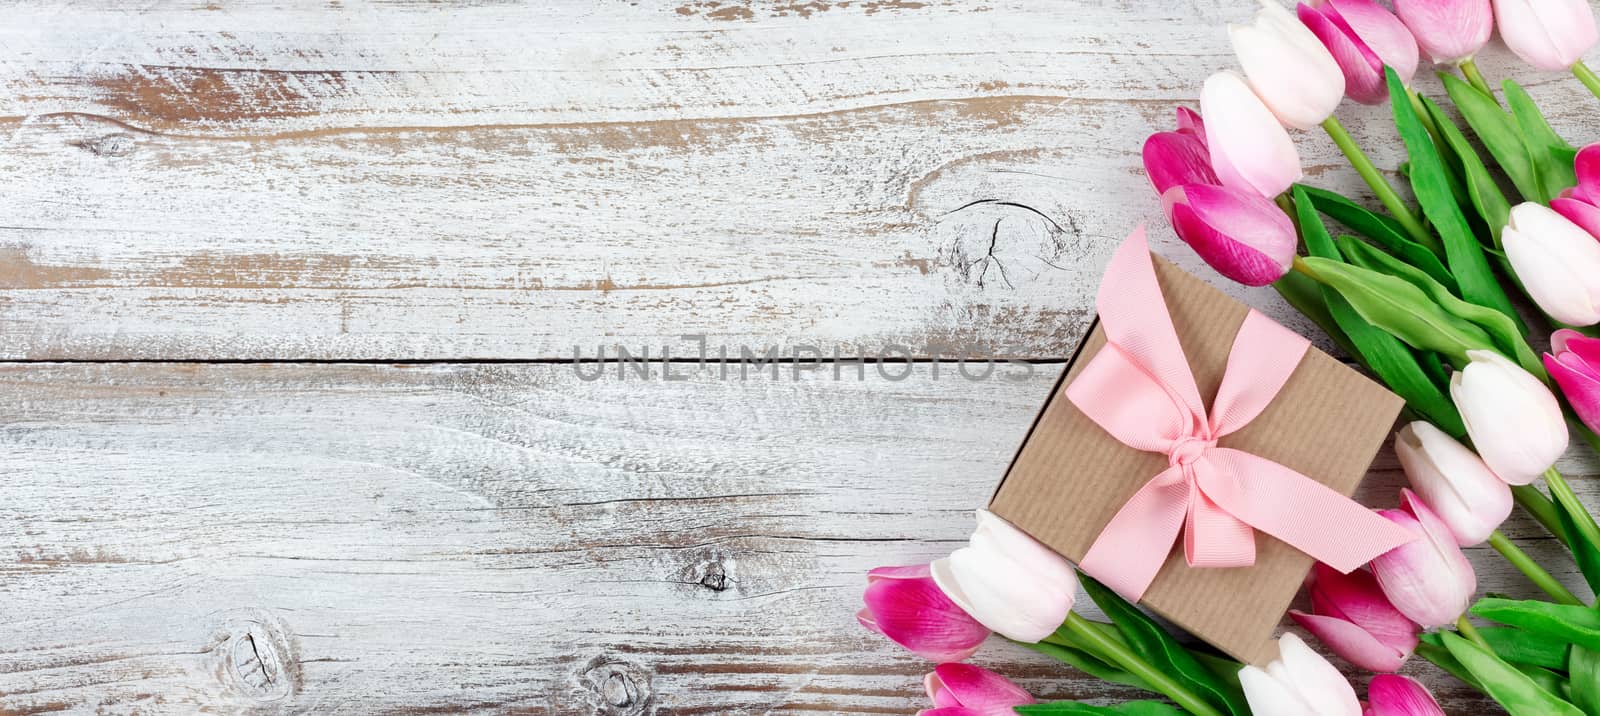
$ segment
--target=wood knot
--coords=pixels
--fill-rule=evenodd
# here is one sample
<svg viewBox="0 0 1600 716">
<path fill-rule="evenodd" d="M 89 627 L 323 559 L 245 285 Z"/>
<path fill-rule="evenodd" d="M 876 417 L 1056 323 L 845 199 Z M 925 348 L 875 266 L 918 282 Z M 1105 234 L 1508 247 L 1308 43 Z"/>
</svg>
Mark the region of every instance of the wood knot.
<svg viewBox="0 0 1600 716">
<path fill-rule="evenodd" d="M 80 140 L 76 145 L 98 156 L 113 157 L 122 157 L 131 154 L 135 148 L 135 141 L 132 135 L 124 132 L 116 132 L 97 137 Z"/>
<path fill-rule="evenodd" d="M 716 592 L 724 591 L 729 588 L 729 579 L 721 562 L 711 561 L 704 566 L 702 575 L 698 582 L 701 586 Z"/>
<path fill-rule="evenodd" d="M 599 656 L 589 661 L 579 672 L 579 680 L 588 692 L 597 714 L 608 716 L 638 716 L 649 712 L 652 699 L 649 673 L 641 667 L 633 663 L 607 656 Z"/>
<path fill-rule="evenodd" d="M 1043 209 L 1016 201 L 985 199 L 968 203 L 943 215 L 936 226 L 939 264 L 954 267 L 957 279 L 980 288 L 1016 289 L 1019 285 L 1062 277 L 1075 278 L 1063 268 L 1075 259 L 1077 229 L 1069 213 L 1064 226 Z"/>
<path fill-rule="evenodd" d="M 240 698 L 258 703 L 268 703 L 288 699 L 298 692 L 301 677 L 297 646 L 287 625 L 264 610 L 250 609 L 231 612 L 225 617 L 224 623 L 213 635 L 208 651 L 212 660 L 212 669 L 217 678 L 230 693 Z"/>
<path fill-rule="evenodd" d="M 719 548 L 712 548 L 701 551 L 694 552 L 680 569 L 676 581 L 683 585 L 682 589 L 686 596 L 714 596 L 735 591 L 739 584 L 734 574 L 737 562 L 731 553 Z"/>
</svg>

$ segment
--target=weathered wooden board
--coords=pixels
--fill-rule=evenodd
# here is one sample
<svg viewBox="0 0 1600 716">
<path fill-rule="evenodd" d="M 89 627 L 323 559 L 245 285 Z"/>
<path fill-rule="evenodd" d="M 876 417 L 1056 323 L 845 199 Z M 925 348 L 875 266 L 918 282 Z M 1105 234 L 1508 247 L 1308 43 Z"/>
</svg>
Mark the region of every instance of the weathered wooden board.
<svg viewBox="0 0 1600 716">
<path fill-rule="evenodd" d="M 0 505 L 0 713 L 375 713 L 906 713 L 921 703 L 916 676 L 928 667 L 853 623 L 867 568 L 928 560 L 958 545 L 1060 367 L 1003 368 L 981 383 L 919 365 L 905 381 L 824 373 L 721 380 L 715 371 L 674 366 L 690 379 L 579 379 L 570 366 L 184 366 L 127 364 L 10 366 L 0 370 L 0 457 L 6 487 Z M 1015 675 L 1041 696 L 1117 699 L 1133 694 L 1087 680 L 1010 645 L 996 642 L 975 659 Z M 1530 589 L 1489 552 L 1473 551 L 1483 588 L 1527 595 Z M 1463 689 L 1421 664 L 1415 667 L 1459 713 L 1483 713 Z M 1385 455 L 1367 488 L 1367 499 L 1389 501 L 1399 479 L 1392 455 Z M 1536 528 L 1518 518 L 1506 528 L 1539 554 L 1550 555 Z M 1586 498 L 1600 497 L 1593 482 L 1579 481 Z"/>
<path fill-rule="evenodd" d="M 945 343 L 1010 355 L 1060 357 L 1081 329 L 1096 275 L 1111 245 L 1140 221 L 1162 221 L 1137 159 L 1143 137 L 1170 124 L 1174 105 L 1195 100 L 1203 76 L 1231 63 L 1221 23 L 1246 19 L 1253 9 L 1237 0 L 991 3 L 899 1 L 603 3 L 575 0 L 534 6 L 496 3 L 307 5 L 89 2 L 0 8 L 0 182 L 0 357 L 23 359 L 553 358 L 615 345 L 680 352 L 682 334 L 703 334 L 732 348 L 805 345 L 873 356 L 895 343 L 920 356 Z M 1584 138 L 1594 101 L 1572 80 L 1535 82 L 1560 126 Z M 1326 187 L 1359 189 L 1325 136 L 1305 134 L 1300 142 L 1308 171 Z M 1397 163 L 1382 108 L 1348 107 L 1344 114 L 1383 166 Z M 1188 267 L 1205 269 L 1162 228 L 1157 242 Z M 1229 289 L 1285 314 L 1272 292 Z M 1488 72 L 1507 71 L 1503 52 L 1490 52 Z"/>
</svg>

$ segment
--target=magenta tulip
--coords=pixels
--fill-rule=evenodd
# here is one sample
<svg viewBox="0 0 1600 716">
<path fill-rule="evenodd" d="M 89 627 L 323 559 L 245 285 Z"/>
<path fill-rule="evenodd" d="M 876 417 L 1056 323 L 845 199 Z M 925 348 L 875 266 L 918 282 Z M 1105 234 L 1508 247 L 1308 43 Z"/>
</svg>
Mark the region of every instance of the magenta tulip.
<svg viewBox="0 0 1600 716">
<path fill-rule="evenodd" d="M 1476 588 L 1475 573 L 1447 525 L 1409 489 L 1402 489 L 1401 508 L 1378 511 L 1380 515 L 1414 533 L 1419 538 L 1382 555 L 1371 562 L 1372 571 L 1389 602 L 1406 617 L 1425 628 L 1435 628 L 1454 623 L 1468 608 Z"/>
<path fill-rule="evenodd" d="M 948 663 L 936 666 L 935 671 L 926 675 L 924 685 L 935 708 L 920 711 L 917 716 L 1014 716 L 1014 706 L 1038 703 L 1031 695 L 1002 676 L 986 669 L 966 664 Z"/>
<path fill-rule="evenodd" d="M 1551 338 L 1552 352 L 1544 355 L 1544 364 L 1579 417 L 1589 429 L 1600 432 L 1600 338 L 1593 338 L 1569 329 L 1555 331 Z"/>
<path fill-rule="evenodd" d="M 1213 170 L 1204 137 L 1205 126 L 1199 115 L 1181 106 L 1178 110 L 1178 131 L 1152 133 L 1143 146 L 1144 165 L 1148 176 L 1158 196 L 1174 187 L 1193 184 L 1220 185 L 1220 181 Z"/>
<path fill-rule="evenodd" d="M 1596 237 L 1600 237 L 1600 144 L 1591 144 L 1579 151 L 1574 166 L 1579 185 L 1563 191 L 1560 197 L 1550 203 L 1551 208 Z"/>
<path fill-rule="evenodd" d="M 1418 645 L 1419 627 L 1390 604 L 1374 576 L 1365 570 L 1357 570 L 1347 575 L 1320 563 L 1315 566 L 1310 591 L 1314 613 L 1290 611 L 1292 617 L 1338 655 L 1360 668 L 1377 672 L 1391 672 L 1399 669 Z"/>
<path fill-rule="evenodd" d="M 1423 685 L 1408 677 L 1389 674 L 1376 676 L 1369 684 L 1368 697 L 1369 705 L 1363 716 L 1447 716 L 1430 692 Z"/>
<path fill-rule="evenodd" d="M 857 614 L 858 623 L 919 655 L 933 661 L 961 661 L 972 655 L 991 632 L 955 604 L 933 581 L 928 564 L 904 567 L 881 567 L 870 571 L 864 599 L 866 607 Z"/>
<path fill-rule="evenodd" d="M 1419 49 L 1415 38 L 1397 17 L 1372 0 L 1322 0 L 1311 5 L 1302 2 L 1298 7 L 1298 18 L 1314 33 L 1336 60 L 1345 78 L 1346 94 L 1360 103 L 1379 104 L 1388 98 L 1384 69 L 1385 65 L 1392 67 L 1404 83 L 1409 85 L 1419 64 Z"/>
<path fill-rule="evenodd" d="M 1218 272 L 1235 281 L 1252 286 L 1267 285 L 1280 278 L 1289 270 L 1296 251 L 1297 237 L 1293 224 L 1273 202 L 1256 195 L 1219 186 L 1193 184 L 1171 188 L 1162 195 L 1163 204 L 1178 235 Z"/>
<path fill-rule="evenodd" d="M 1393 0 L 1396 13 L 1413 34 L 1423 52 L 1436 64 L 1457 64 L 1470 59 L 1488 42 L 1492 33 L 1494 19 L 1490 0 Z"/>
</svg>

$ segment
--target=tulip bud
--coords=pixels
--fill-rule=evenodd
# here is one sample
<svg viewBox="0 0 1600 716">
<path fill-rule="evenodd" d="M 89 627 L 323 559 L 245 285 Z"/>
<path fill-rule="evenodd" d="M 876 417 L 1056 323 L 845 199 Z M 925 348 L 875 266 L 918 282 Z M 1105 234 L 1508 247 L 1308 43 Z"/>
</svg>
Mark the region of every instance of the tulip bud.
<svg viewBox="0 0 1600 716">
<path fill-rule="evenodd" d="M 946 596 L 934 582 L 928 564 L 907 567 L 881 567 L 868 572 L 868 586 L 864 596 L 866 607 L 857 614 L 858 622 L 918 655 L 936 662 L 961 661 L 972 655 L 991 633 Z"/>
<path fill-rule="evenodd" d="M 1428 506 L 1409 490 L 1403 488 L 1401 509 L 1380 510 L 1378 514 L 1414 533 L 1419 538 L 1388 552 L 1371 561 L 1371 569 L 1389 602 L 1404 615 L 1424 628 L 1432 629 L 1453 623 L 1468 608 L 1476 587 L 1475 573 L 1448 528 Z"/>
<path fill-rule="evenodd" d="M 1219 185 L 1220 181 L 1212 169 L 1210 156 L 1204 138 L 1204 125 L 1199 115 L 1180 107 L 1178 113 L 1178 131 L 1154 133 L 1148 137 L 1143 148 L 1142 155 L 1147 175 L 1159 196 L 1173 187 L 1194 184 Z"/>
<path fill-rule="evenodd" d="M 1447 716 L 1430 692 L 1423 685 L 1408 677 L 1398 675 L 1384 674 L 1376 677 L 1369 683 L 1369 707 L 1364 716 Z"/>
<path fill-rule="evenodd" d="M 1347 95 L 1361 103 L 1379 104 L 1388 98 L 1384 66 L 1392 67 L 1405 85 L 1410 84 L 1419 63 L 1419 47 L 1411 33 L 1397 17 L 1372 0 L 1327 0 L 1316 6 L 1301 3 L 1297 9 L 1299 18 L 1318 38 L 1337 62 L 1344 76 Z"/>
<path fill-rule="evenodd" d="M 1588 0 L 1494 0 L 1495 19 L 1503 42 L 1522 60 L 1540 69 L 1554 71 L 1569 69 L 1600 40 L 1593 13 Z"/>
<path fill-rule="evenodd" d="M 935 561 L 931 566 L 933 579 L 951 600 L 986 627 L 1016 641 L 1036 643 L 1053 633 L 1065 620 L 1074 602 L 1079 582 L 1076 572 L 1062 557 L 989 511 L 978 510 L 978 526 L 966 547 L 958 549 L 947 558 Z"/>
<path fill-rule="evenodd" d="M 1554 210 L 1534 202 L 1526 202 L 1511 209 L 1509 222 L 1502 233 L 1503 247 L 1512 266 L 1528 293 L 1543 311 L 1558 321 L 1572 326 L 1586 326 L 1600 323 L 1600 240 Z"/>
<path fill-rule="evenodd" d="M 1555 331 L 1551 338 L 1552 352 L 1544 355 L 1544 363 L 1578 416 L 1588 428 L 1600 433 L 1600 338 L 1591 338 L 1570 329 Z"/>
<path fill-rule="evenodd" d="M 1578 184 L 1562 191 L 1559 197 L 1550 202 L 1551 208 L 1569 220 L 1583 228 L 1592 235 L 1600 237 L 1600 144 L 1591 144 L 1580 150 L 1575 158 L 1574 168 Z"/>
<path fill-rule="evenodd" d="M 1240 191 L 1250 191 L 1269 199 L 1286 190 L 1303 176 L 1298 154 L 1290 137 L 1270 111 L 1237 74 L 1225 71 L 1212 74 L 1203 85 L 1200 100 L 1202 113 L 1205 117 L 1205 135 L 1212 166 L 1222 185 Z"/>
<path fill-rule="evenodd" d="M 1509 515 L 1514 502 L 1509 487 L 1471 450 L 1430 423 L 1419 421 L 1406 425 L 1399 433 L 1395 445 L 1399 459 L 1412 487 L 1449 528 L 1460 546 L 1481 544 Z"/>
<path fill-rule="evenodd" d="M 1312 633 L 1339 656 L 1361 668 L 1377 672 L 1391 672 L 1399 669 L 1417 646 L 1419 627 L 1390 604 L 1372 574 L 1364 570 L 1356 570 L 1347 575 L 1319 562 L 1314 568 L 1310 592 L 1313 608 L 1312 615 L 1293 610 L 1288 613 L 1298 624 Z"/>
<path fill-rule="evenodd" d="M 934 672 L 925 675 L 924 686 L 934 705 L 934 709 L 919 711 L 917 716 L 981 716 L 1014 714 L 1014 707 L 1038 703 L 1030 694 L 1004 677 L 992 671 L 971 665 L 950 663 L 937 666 Z"/>
<path fill-rule="evenodd" d="M 1264 0 L 1253 25 L 1229 25 L 1229 36 L 1236 55 L 1253 91 L 1283 125 L 1300 129 L 1312 129 L 1331 116 L 1345 93 L 1345 81 L 1339 65 L 1314 34 L 1296 20 L 1295 16 L 1272 0 Z"/>
<path fill-rule="evenodd" d="M 1485 463 L 1501 479 L 1512 485 L 1528 484 L 1548 470 L 1565 451 L 1568 444 L 1567 427 L 1558 401 L 1542 382 L 1516 364 L 1495 352 L 1475 350 L 1466 352 L 1471 363 L 1451 376 L 1450 390 L 1452 399 L 1461 413 L 1469 435 Z"/>
<path fill-rule="evenodd" d="M 1255 195 L 1222 187 L 1197 184 L 1172 188 L 1163 195 L 1163 204 L 1177 234 L 1220 274 L 1251 287 L 1267 285 L 1280 278 L 1289 270 L 1296 251 L 1297 239 L 1294 227 L 1286 215 L 1271 202 Z"/>
<path fill-rule="evenodd" d="M 1396 13 L 1413 34 L 1424 53 L 1436 64 L 1458 64 L 1472 58 L 1488 41 L 1492 32 L 1494 20 L 1490 0 L 1393 0 Z"/>
<path fill-rule="evenodd" d="M 1279 640 L 1280 658 L 1264 669 L 1254 666 L 1246 666 L 1238 673 L 1251 713 L 1267 716 L 1361 716 L 1361 706 L 1355 692 L 1339 671 L 1292 633 L 1285 633 Z"/>
</svg>

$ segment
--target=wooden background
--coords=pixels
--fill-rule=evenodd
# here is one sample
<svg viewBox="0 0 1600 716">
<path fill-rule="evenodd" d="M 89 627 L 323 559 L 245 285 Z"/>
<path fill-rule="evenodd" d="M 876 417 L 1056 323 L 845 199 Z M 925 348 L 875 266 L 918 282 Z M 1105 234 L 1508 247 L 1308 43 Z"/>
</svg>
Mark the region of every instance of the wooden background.
<svg viewBox="0 0 1600 716">
<path fill-rule="evenodd" d="M 919 707 L 921 663 L 853 623 L 867 568 L 930 560 L 959 544 L 1085 324 L 1096 277 L 1112 246 L 1139 221 L 1152 221 L 1158 250 L 1215 280 L 1166 229 L 1140 168 L 1139 144 L 1231 60 L 1221 24 L 1250 17 L 1247 0 L 959 2 L 935 0 L 571 0 L 564 2 L 128 2 L 101 0 L 0 6 L 0 602 L 0 713 L 455 713 L 648 714 L 905 713 Z M 1130 697 L 999 642 L 974 659 L 1012 675 L 1043 698 Z M 1531 74 L 1492 49 L 1484 65 L 1493 77 L 1518 71 L 1573 141 L 1589 140 L 1600 108 L 1571 78 Z M 698 342 L 829 361 L 728 375 L 690 361 Z M 1309 177 L 1322 186 L 1362 193 L 1324 136 L 1299 137 Z M 1346 107 L 1341 114 L 1384 166 L 1397 163 L 1384 108 Z M 961 350 L 1016 359 L 975 382 L 930 359 Z M 1530 594 L 1490 553 L 1472 552 L 1484 589 Z M 1580 582 L 1533 524 L 1514 518 L 1506 531 Z M 1468 691 L 1416 664 L 1454 713 L 1484 713 Z M 1389 504 L 1402 477 L 1385 453 L 1364 495 Z M 620 347 L 654 359 L 646 367 L 570 362 Z M 1305 331 L 1271 291 L 1228 290 Z M 918 358 L 864 369 L 848 358 Z M 1594 461 L 1572 460 L 1572 472 L 1600 475 Z"/>
</svg>

